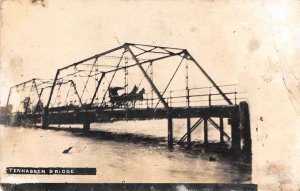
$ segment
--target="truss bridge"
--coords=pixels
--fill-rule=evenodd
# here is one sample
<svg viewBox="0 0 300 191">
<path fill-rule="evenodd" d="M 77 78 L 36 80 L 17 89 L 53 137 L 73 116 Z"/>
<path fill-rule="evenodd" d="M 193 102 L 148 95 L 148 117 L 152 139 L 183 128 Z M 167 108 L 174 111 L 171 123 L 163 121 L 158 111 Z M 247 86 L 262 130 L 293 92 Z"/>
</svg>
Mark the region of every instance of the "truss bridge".
<svg viewBox="0 0 300 191">
<path fill-rule="evenodd" d="M 208 130 L 209 125 L 220 132 L 220 143 L 229 142 L 233 151 L 243 151 L 251 153 L 251 142 L 248 104 L 236 89 L 236 84 L 224 84 L 218 85 L 208 74 L 204 69 L 186 49 L 147 45 L 127 43 L 120 46 L 58 69 L 53 79 L 42 79 L 36 78 L 11 87 L 7 100 L 6 111 L 1 114 L 1 121 L 6 124 L 19 125 L 27 123 L 41 124 L 42 129 L 52 124 L 83 124 L 83 131 L 90 131 L 90 123 L 101 123 L 122 120 L 140 120 L 167 119 L 168 146 L 171 150 L 174 144 L 173 131 L 173 119 L 186 119 L 186 132 L 177 143 L 191 146 L 192 134 L 196 128 L 204 127 L 204 145 L 209 143 Z M 230 125 L 231 132 L 224 132 L 224 125 Z M 195 124 L 190 123 L 192 118 L 196 119 Z"/>
</svg>

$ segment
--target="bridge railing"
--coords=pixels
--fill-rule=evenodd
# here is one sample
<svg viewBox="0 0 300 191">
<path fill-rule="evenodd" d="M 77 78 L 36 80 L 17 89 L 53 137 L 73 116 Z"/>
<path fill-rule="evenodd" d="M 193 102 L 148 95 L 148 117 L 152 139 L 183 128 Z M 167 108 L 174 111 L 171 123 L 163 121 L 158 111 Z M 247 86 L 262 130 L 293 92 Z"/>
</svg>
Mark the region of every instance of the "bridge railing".
<svg viewBox="0 0 300 191">
<path fill-rule="evenodd" d="M 193 88 L 177 90 L 173 90 L 169 92 L 169 96 L 167 98 L 170 107 L 175 107 L 180 105 L 185 104 L 186 107 L 199 106 L 204 106 L 223 105 L 221 104 L 227 105 L 227 104 L 224 99 L 219 92 L 215 91 L 213 86 L 207 87 Z M 230 100 L 235 105 L 237 105 L 240 100 L 244 100 L 246 99 L 240 96 L 246 92 L 238 92 L 236 89 L 237 84 L 231 84 L 227 85 L 224 85 L 218 86 L 223 89 L 224 93 Z"/>
<path fill-rule="evenodd" d="M 221 95 L 221 94 L 214 90 L 214 87 L 201 87 L 199 88 L 179 89 L 175 90 L 171 90 L 165 93 L 163 97 L 166 101 L 170 107 L 190 107 L 203 106 L 224 105 L 228 105 L 228 104 Z M 144 99 L 136 102 L 134 108 L 159 108 L 164 107 L 159 102 L 159 98 L 153 95 L 153 93 L 144 93 Z M 219 86 L 219 87 L 225 90 L 224 93 L 232 102 L 235 105 L 237 105 L 239 101 L 247 99 L 240 96 L 246 93 L 244 92 L 238 92 L 236 89 L 237 84 L 231 84 L 227 85 L 223 85 Z M 111 108 L 113 107 L 110 101 L 108 100 L 104 103 L 105 107 L 103 108 Z M 99 107 L 97 104 L 93 107 Z M 126 108 L 125 104 L 122 108 Z M 128 106 L 131 107 L 133 106 Z"/>
</svg>

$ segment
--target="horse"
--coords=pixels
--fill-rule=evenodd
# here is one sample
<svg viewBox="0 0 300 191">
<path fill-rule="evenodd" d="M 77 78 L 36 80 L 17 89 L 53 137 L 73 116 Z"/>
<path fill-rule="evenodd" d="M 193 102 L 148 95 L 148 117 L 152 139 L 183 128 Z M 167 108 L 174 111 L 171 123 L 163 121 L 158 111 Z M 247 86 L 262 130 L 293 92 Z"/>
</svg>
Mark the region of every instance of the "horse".
<svg viewBox="0 0 300 191">
<path fill-rule="evenodd" d="M 136 101 L 143 101 L 144 97 L 142 96 L 145 94 L 145 90 L 143 87 L 141 91 L 140 91 L 136 94 L 135 95 L 132 99 L 132 104 L 134 108 L 135 106 Z"/>
<path fill-rule="evenodd" d="M 120 96 L 119 96 L 115 94 L 114 95 L 110 93 L 110 100 L 113 106 L 120 107 L 126 107 L 124 106 L 131 107 L 135 107 L 136 100 L 137 101 L 141 101 L 145 98 L 143 98 L 143 94 L 145 93 L 145 89 L 144 88 L 140 91 L 137 93 L 138 88 L 135 85 L 134 87 L 131 92 L 130 92 L 127 94 L 125 93 Z M 113 93 L 115 93 L 114 91 Z"/>
</svg>

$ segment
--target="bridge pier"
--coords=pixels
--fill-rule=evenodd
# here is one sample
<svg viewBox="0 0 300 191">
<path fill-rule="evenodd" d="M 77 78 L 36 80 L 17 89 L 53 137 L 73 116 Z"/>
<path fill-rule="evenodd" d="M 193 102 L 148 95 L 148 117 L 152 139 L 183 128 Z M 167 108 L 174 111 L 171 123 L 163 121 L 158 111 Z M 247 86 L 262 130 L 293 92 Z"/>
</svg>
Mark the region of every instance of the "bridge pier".
<svg viewBox="0 0 300 191">
<path fill-rule="evenodd" d="M 90 129 L 90 122 L 89 121 L 85 121 L 83 124 L 83 128 L 85 132 L 88 132 Z"/>
<path fill-rule="evenodd" d="M 48 116 L 44 114 L 41 118 L 41 127 L 44 129 L 49 127 L 48 118 Z"/>
<path fill-rule="evenodd" d="M 83 122 L 83 129 L 86 133 L 87 132 L 90 130 L 90 125 L 91 121 L 90 117 L 88 113 L 87 113 L 82 117 L 84 117 Z"/>
<path fill-rule="evenodd" d="M 243 145 L 242 150 L 245 155 L 251 155 L 252 151 L 252 144 L 251 135 L 250 122 L 249 107 L 247 102 L 241 102 L 239 106 L 240 120 L 241 129 L 242 133 L 242 141 Z"/>
<path fill-rule="evenodd" d="M 12 120 L 11 123 L 11 125 L 16 126 L 21 126 L 22 124 L 22 116 L 18 115 L 15 115 Z"/>
<path fill-rule="evenodd" d="M 231 149 L 234 153 L 238 153 L 241 151 L 241 147 L 240 140 L 241 142 L 240 135 L 241 137 L 239 123 L 239 118 L 237 116 L 233 116 L 230 120 L 231 126 L 231 138 L 232 140 L 231 145 Z"/>
</svg>

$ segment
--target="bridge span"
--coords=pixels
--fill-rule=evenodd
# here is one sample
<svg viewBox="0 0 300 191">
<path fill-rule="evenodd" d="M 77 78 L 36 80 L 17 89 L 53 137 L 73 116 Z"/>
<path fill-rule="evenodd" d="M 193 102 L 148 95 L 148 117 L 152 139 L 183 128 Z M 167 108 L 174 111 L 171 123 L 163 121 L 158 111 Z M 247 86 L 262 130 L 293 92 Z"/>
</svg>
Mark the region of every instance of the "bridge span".
<svg viewBox="0 0 300 191">
<path fill-rule="evenodd" d="M 216 83 L 186 49 L 128 43 L 58 69 L 53 79 L 41 79 L 35 78 L 17 85 L 10 88 L 5 111 L 1 113 L 1 122 L 6 124 L 19 125 L 27 123 L 41 123 L 41 128 L 46 128 L 51 124 L 83 124 L 83 131 L 90 131 L 90 123 L 97 123 L 112 122 L 118 120 L 134 120 L 167 119 L 168 146 L 171 150 L 174 144 L 173 131 L 173 119 L 186 118 L 186 132 L 178 142 L 180 144 L 184 143 L 191 148 L 191 133 L 202 124 L 204 129 L 204 144 L 209 144 L 208 129 L 208 123 L 220 132 L 220 143 L 230 142 L 231 150 L 238 152 L 243 151 L 251 154 L 251 139 L 248 103 L 240 96 L 242 92 L 237 92 L 236 84 L 218 85 Z M 231 128 L 230 133 L 224 131 L 224 125 L 229 124 Z M 197 118 L 196 124 L 191 124 L 191 118 Z"/>
</svg>

